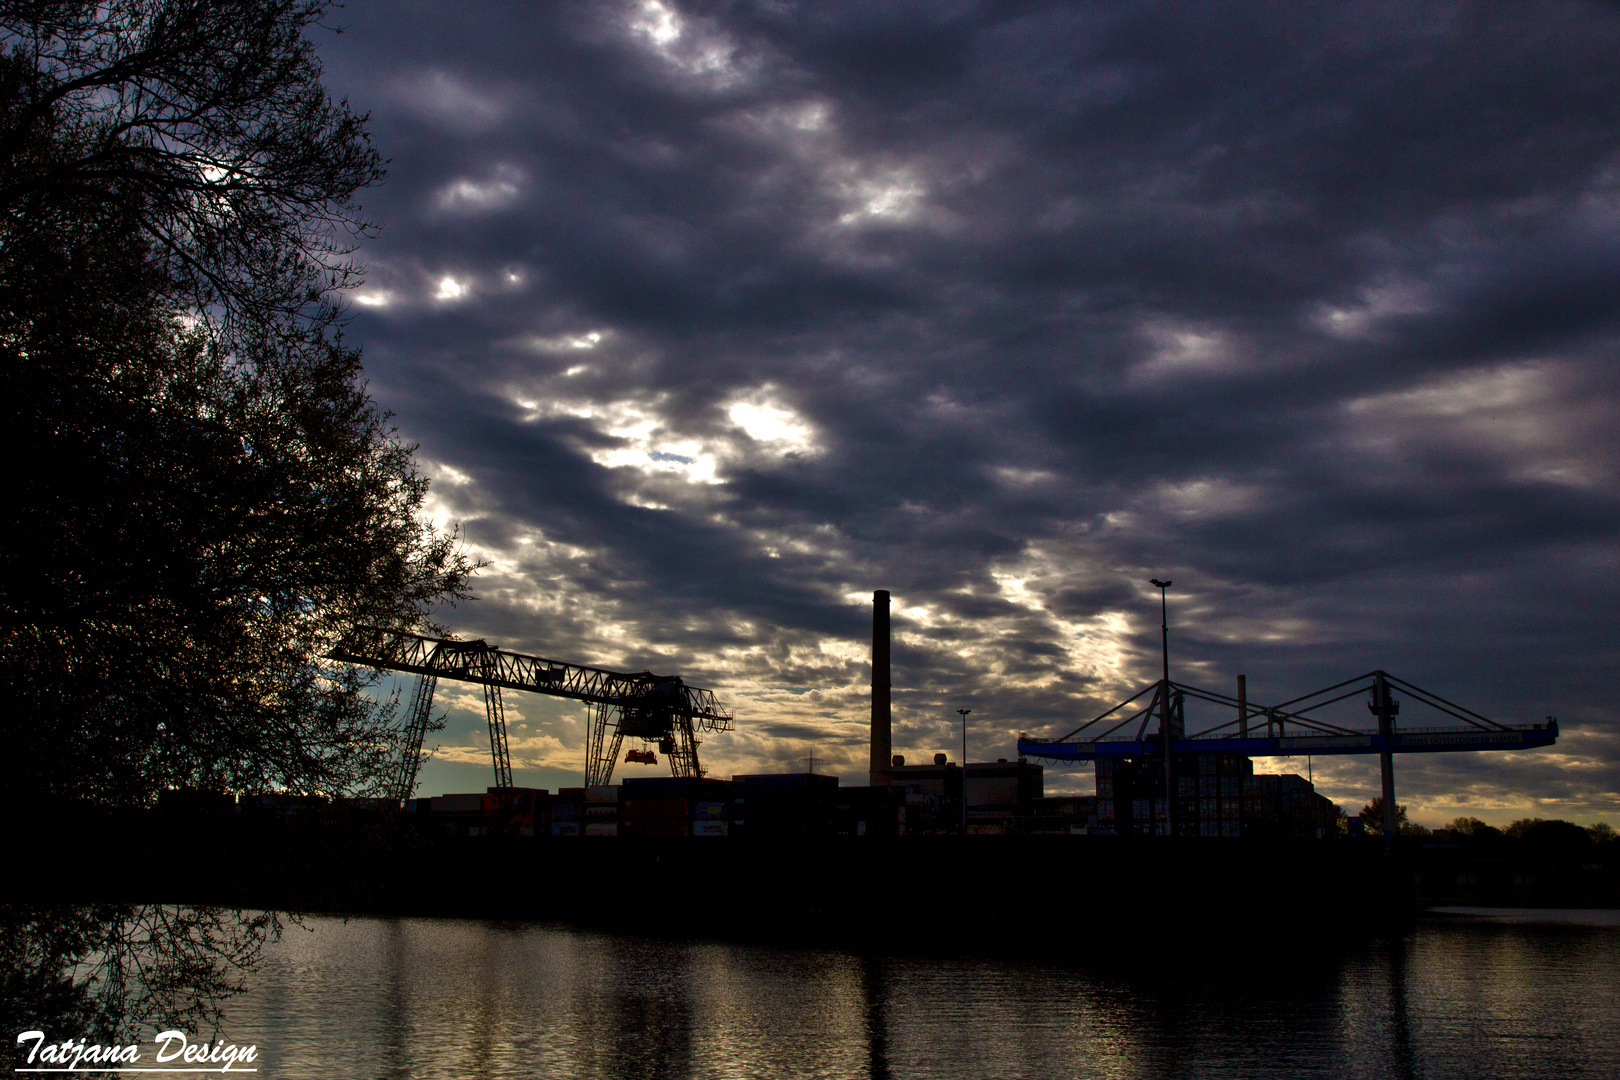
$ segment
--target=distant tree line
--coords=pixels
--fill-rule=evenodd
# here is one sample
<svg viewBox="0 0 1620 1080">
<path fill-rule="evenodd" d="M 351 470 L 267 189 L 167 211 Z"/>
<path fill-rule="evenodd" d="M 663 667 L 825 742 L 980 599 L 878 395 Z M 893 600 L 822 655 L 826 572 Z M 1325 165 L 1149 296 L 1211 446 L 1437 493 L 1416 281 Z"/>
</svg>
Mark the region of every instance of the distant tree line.
<svg viewBox="0 0 1620 1080">
<path fill-rule="evenodd" d="M 1500 829 L 1474 817 L 1458 817 L 1438 831 L 1408 821 L 1406 806 L 1396 804 L 1399 835 L 1418 839 L 1438 837 L 1476 847 L 1484 847 L 1510 841 L 1519 849 L 1571 855 L 1598 848 L 1612 852 L 1620 849 L 1606 848 L 1620 838 L 1613 827 L 1605 822 L 1597 822 L 1584 827 L 1572 822 L 1554 819 L 1530 818 L 1519 819 Z M 1383 798 L 1378 795 L 1359 812 L 1368 833 L 1382 832 Z"/>
</svg>

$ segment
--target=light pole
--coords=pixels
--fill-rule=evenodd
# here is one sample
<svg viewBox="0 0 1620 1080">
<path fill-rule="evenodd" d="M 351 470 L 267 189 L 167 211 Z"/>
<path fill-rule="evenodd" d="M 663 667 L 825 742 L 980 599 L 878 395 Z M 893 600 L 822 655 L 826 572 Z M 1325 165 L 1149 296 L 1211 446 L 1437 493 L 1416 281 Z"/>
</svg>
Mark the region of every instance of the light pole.
<svg viewBox="0 0 1620 1080">
<path fill-rule="evenodd" d="M 956 709 L 961 718 L 962 730 L 962 790 L 961 794 L 962 810 L 962 834 L 966 836 L 967 824 L 967 751 L 966 716 L 971 713 L 972 709 Z"/>
<path fill-rule="evenodd" d="M 1161 592 L 1161 631 L 1163 666 L 1163 679 L 1167 685 L 1169 680 L 1168 667 L 1167 607 L 1166 591 L 1172 584 L 1170 580 L 1161 581 L 1157 579 L 1150 579 L 1150 584 L 1160 588 Z"/>
<path fill-rule="evenodd" d="M 1150 579 L 1150 584 L 1161 589 L 1161 619 L 1162 679 L 1160 692 L 1161 704 L 1161 744 L 1164 755 L 1165 797 L 1165 832 L 1168 837 L 1172 832 L 1172 811 L 1174 796 L 1172 785 L 1170 702 L 1170 683 L 1168 669 L 1168 640 L 1166 591 L 1173 583 L 1169 580 Z"/>
</svg>

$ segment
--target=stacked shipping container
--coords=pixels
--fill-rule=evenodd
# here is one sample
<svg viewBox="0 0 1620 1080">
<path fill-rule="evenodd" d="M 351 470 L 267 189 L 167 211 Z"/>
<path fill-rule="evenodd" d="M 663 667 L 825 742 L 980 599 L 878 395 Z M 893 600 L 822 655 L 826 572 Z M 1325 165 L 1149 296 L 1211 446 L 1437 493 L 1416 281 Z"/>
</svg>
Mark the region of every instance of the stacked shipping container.
<svg viewBox="0 0 1620 1080">
<path fill-rule="evenodd" d="M 1091 824 L 1094 833 L 1119 835 L 1168 835 L 1172 824 L 1177 835 L 1206 837 L 1273 836 L 1297 838 L 1323 838 L 1337 833 L 1337 808 L 1301 776 L 1254 775 L 1252 761 L 1243 755 L 1206 753 L 1173 755 L 1170 788 L 1174 795 L 1173 817 L 1167 817 L 1168 803 L 1162 762 L 1160 758 L 1102 757 L 1095 760 L 1097 794 Z"/>
</svg>

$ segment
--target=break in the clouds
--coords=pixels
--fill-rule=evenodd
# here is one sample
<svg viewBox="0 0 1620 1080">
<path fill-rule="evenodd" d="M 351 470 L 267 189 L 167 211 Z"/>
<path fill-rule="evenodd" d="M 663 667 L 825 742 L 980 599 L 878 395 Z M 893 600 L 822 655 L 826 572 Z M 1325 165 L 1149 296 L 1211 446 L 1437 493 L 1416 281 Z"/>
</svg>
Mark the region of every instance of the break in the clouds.
<svg viewBox="0 0 1620 1080">
<path fill-rule="evenodd" d="M 896 751 L 956 750 L 955 708 L 972 708 L 974 757 L 1008 756 L 1019 730 L 1057 735 L 1157 674 L 1157 599 L 1146 578 L 1172 577 L 1172 668 L 1181 680 L 1223 689 L 1245 671 L 1253 698 L 1275 702 L 1378 666 L 1507 722 L 1558 714 L 1566 734 L 1554 752 L 1399 759 L 1398 790 L 1420 817 L 1554 815 L 1587 820 L 1620 812 L 1617 730 L 1617 354 L 1620 350 L 1620 9 L 1602 4 L 683 4 L 417 5 L 366 1 L 343 11 L 346 33 L 321 41 L 331 85 L 370 115 L 391 175 L 365 207 L 382 225 L 348 333 L 365 348 L 370 382 L 435 479 L 431 511 L 488 561 L 473 602 L 447 616 L 458 631 L 561 659 L 680 673 L 729 699 L 738 729 L 703 746 L 716 773 L 783 767 L 812 752 L 851 780 L 863 774 L 870 591 L 895 594 Z M 539 708 L 514 756 L 538 769 L 583 752 L 578 718 Z M 1327 793 L 1355 809 L 1376 791 L 1375 764 L 1341 759 L 1317 771 Z"/>
</svg>

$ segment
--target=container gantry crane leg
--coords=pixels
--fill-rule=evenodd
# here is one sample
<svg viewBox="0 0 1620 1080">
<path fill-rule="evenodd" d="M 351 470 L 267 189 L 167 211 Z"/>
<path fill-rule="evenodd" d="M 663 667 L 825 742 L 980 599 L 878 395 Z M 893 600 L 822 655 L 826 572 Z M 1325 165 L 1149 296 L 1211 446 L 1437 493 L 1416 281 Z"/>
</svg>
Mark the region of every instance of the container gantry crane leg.
<svg viewBox="0 0 1620 1080">
<path fill-rule="evenodd" d="M 403 752 L 396 763 L 387 788 L 389 797 L 402 801 L 412 798 L 415 790 L 426 730 L 429 723 L 437 679 L 437 675 L 425 674 L 417 678 L 406 722 Z"/>
</svg>

